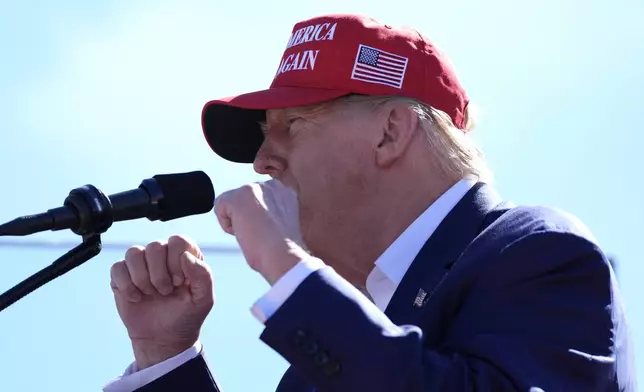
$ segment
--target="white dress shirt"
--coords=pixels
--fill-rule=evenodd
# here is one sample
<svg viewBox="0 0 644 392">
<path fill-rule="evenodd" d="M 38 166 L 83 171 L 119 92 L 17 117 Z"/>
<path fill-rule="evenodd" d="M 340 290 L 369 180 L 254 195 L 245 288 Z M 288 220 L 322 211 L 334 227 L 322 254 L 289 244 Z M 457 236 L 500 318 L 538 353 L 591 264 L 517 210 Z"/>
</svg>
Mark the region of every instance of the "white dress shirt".
<svg viewBox="0 0 644 392">
<path fill-rule="evenodd" d="M 472 179 L 463 179 L 450 188 L 429 207 L 395 240 L 375 262 L 375 266 L 366 281 L 366 289 L 376 306 L 384 312 L 400 282 L 419 251 L 441 222 L 477 181 Z M 298 263 L 274 284 L 269 291 L 252 306 L 251 312 L 260 322 L 265 323 L 311 273 L 323 268 L 331 268 L 318 259 L 312 257 Z M 138 371 L 135 363 L 131 364 L 121 377 L 114 380 L 104 387 L 103 392 L 131 392 L 171 371 L 197 356 L 201 350 L 201 343 L 197 342 L 193 347 L 178 355 L 151 367 Z"/>
</svg>

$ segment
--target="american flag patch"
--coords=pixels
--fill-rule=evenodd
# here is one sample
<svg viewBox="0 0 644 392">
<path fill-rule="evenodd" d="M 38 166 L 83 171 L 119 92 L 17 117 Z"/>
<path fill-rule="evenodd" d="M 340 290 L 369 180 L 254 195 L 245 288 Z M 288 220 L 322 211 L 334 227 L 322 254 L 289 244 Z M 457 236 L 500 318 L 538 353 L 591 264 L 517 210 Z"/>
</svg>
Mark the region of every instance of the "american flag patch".
<svg viewBox="0 0 644 392">
<path fill-rule="evenodd" d="M 351 79 L 372 83 L 381 84 L 401 89 L 408 61 L 408 58 L 380 50 L 361 44 L 359 46 L 351 77 Z"/>
</svg>

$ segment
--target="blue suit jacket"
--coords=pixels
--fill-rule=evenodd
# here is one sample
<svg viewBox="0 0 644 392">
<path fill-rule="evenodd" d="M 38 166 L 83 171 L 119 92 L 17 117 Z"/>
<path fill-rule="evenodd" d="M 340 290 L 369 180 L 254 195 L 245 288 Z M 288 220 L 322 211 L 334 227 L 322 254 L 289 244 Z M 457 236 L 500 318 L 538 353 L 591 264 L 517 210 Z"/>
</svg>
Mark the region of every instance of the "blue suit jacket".
<svg viewBox="0 0 644 392">
<path fill-rule="evenodd" d="M 597 392 L 636 391 L 632 347 L 615 278 L 606 256 L 580 222 L 564 213 L 541 207 L 516 207 L 502 202 L 489 186 L 479 183 L 474 186 L 443 221 L 418 254 L 394 295 L 384 314 L 331 270 L 324 269 L 310 275 L 267 322 L 261 339 L 292 364 L 277 387 L 278 392 L 329 391 L 353 392 L 358 391 L 451 391 L 503 392 L 508 391 L 593 391 Z M 140 389 L 141 392 L 219 391 L 203 357 L 198 357 Z"/>
</svg>

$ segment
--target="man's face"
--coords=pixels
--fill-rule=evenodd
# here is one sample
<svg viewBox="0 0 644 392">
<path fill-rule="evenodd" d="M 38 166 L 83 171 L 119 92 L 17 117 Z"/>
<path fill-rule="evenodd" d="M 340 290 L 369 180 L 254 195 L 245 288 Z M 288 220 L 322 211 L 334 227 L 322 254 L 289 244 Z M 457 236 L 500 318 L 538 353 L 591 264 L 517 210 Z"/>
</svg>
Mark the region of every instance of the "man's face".
<svg viewBox="0 0 644 392">
<path fill-rule="evenodd" d="M 313 254 L 323 259 L 349 280 L 357 279 L 364 274 L 343 257 L 355 234 L 357 217 L 367 212 L 369 195 L 374 191 L 371 186 L 373 177 L 377 174 L 373 149 L 378 145 L 377 118 L 365 103 L 340 101 L 322 106 L 271 110 L 267 111 L 267 123 L 264 142 L 257 155 L 254 166 L 257 173 L 270 175 L 295 190 L 299 197 L 300 226 L 305 243 Z"/>
</svg>

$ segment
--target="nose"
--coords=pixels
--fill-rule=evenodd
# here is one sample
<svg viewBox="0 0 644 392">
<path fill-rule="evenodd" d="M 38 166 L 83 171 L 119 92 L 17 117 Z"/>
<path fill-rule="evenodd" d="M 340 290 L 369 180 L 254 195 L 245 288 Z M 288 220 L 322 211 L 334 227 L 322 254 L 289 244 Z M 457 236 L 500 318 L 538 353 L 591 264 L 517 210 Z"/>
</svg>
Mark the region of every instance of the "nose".
<svg viewBox="0 0 644 392">
<path fill-rule="evenodd" d="M 278 155 L 268 147 L 268 143 L 265 141 L 260 148 L 255 158 L 253 165 L 254 169 L 258 174 L 271 176 L 273 178 L 279 178 L 286 168 L 287 167 L 286 160 Z"/>
</svg>

